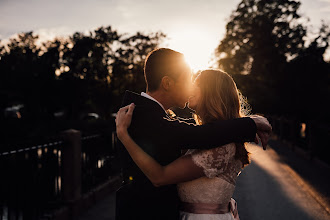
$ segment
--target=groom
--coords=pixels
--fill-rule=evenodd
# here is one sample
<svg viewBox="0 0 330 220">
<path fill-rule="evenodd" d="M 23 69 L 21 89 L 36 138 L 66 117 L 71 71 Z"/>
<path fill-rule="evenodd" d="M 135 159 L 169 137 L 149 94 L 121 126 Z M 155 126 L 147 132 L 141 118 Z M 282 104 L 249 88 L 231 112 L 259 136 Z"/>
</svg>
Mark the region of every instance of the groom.
<svg viewBox="0 0 330 220">
<path fill-rule="evenodd" d="M 183 54 L 167 48 L 162 48 L 152 51 L 146 58 L 144 69 L 145 80 L 147 85 L 147 89 L 146 93 L 137 94 L 126 90 L 123 102 L 123 106 L 127 105 L 131 103 L 135 103 L 135 108 L 129 132 L 131 136 L 142 149 L 156 160 L 162 165 L 166 165 L 180 157 L 181 150 L 186 149 L 206 149 L 216 147 L 233 142 L 238 142 L 255 141 L 257 131 L 265 150 L 271 128 L 267 120 L 260 116 L 249 117 L 224 121 L 219 121 L 199 126 L 172 118 L 168 115 L 166 110 L 172 107 L 184 107 L 189 97 L 191 86 L 191 69 L 186 63 Z M 175 185 L 155 187 L 140 170 L 131 159 L 126 150 L 121 146 L 121 157 L 124 181 L 125 184 L 116 192 L 116 220 L 170 220 L 179 219 L 179 200 Z"/>
</svg>

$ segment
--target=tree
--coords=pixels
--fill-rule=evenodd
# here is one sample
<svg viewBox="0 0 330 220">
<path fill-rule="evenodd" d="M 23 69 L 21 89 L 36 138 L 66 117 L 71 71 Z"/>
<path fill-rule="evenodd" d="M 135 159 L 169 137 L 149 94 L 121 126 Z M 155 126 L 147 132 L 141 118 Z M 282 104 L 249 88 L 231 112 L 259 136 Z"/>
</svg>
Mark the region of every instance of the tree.
<svg viewBox="0 0 330 220">
<path fill-rule="evenodd" d="M 149 34 L 143 34 L 138 31 L 135 35 L 129 36 L 125 36 L 119 40 L 122 46 L 116 51 L 115 59 L 113 65 L 111 85 L 115 95 L 122 94 L 126 89 L 138 92 L 145 91 L 146 87 L 143 70 L 144 62 L 148 53 L 157 48 L 166 35 L 160 32 L 153 33 Z"/>
<path fill-rule="evenodd" d="M 108 26 L 109 27 L 100 27 L 86 35 L 78 32 L 74 33 L 65 43 L 62 52 L 60 74 L 59 79 L 64 81 L 63 83 L 72 85 L 70 90 L 70 86 L 65 86 L 68 90 L 67 92 L 69 96 L 65 98 L 71 106 L 70 111 L 71 117 L 83 109 L 87 111 L 95 111 L 103 115 L 109 111 L 108 106 L 104 102 L 108 103 L 111 95 L 111 91 L 109 86 L 113 60 L 114 60 L 114 52 L 116 49 L 120 35 L 117 31 Z"/>
<path fill-rule="evenodd" d="M 291 60 L 288 66 L 288 79 L 284 85 L 286 93 L 281 95 L 288 97 L 287 98 L 290 102 L 291 115 L 296 115 L 300 118 L 307 120 L 313 119 L 317 119 L 330 121 L 330 118 L 326 111 L 322 111 L 326 108 L 327 102 L 321 97 L 328 97 L 330 94 L 330 63 L 324 60 L 324 54 L 329 46 L 330 38 L 330 30 L 329 26 L 323 23 L 316 37 L 311 42 L 309 45 L 301 50 L 298 56 Z"/>
<path fill-rule="evenodd" d="M 224 38 L 220 43 L 216 50 L 216 54 L 219 68 L 223 69 L 233 76 L 239 88 L 249 99 L 249 101 L 257 112 L 262 112 L 274 114 L 295 114 L 292 98 L 294 98 L 300 94 L 292 94 L 292 91 L 298 91 L 300 79 L 295 70 L 299 61 L 306 53 L 310 56 L 318 56 L 317 66 L 325 65 L 322 56 L 328 44 L 323 45 L 326 40 L 323 36 L 315 40 L 322 41 L 322 48 L 319 47 L 320 42 L 314 47 L 312 42 L 309 48 L 305 41 L 307 34 L 307 29 L 303 24 L 303 18 L 299 15 L 298 10 L 300 6 L 300 2 L 296 1 L 284 0 L 277 1 L 273 0 L 242 0 L 239 4 L 237 8 L 232 14 L 226 28 L 227 32 Z M 305 70 L 300 70 L 306 74 L 312 76 Z M 310 55 L 316 51 L 318 51 L 317 55 Z"/>
<path fill-rule="evenodd" d="M 40 96 L 41 92 L 37 82 L 43 73 L 42 68 L 40 68 L 40 63 L 39 54 L 41 50 L 36 44 L 38 36 L 33 34 L 33 32 L 24 33 L 18 34 L 17 38 L 10 39 L 7 48 L 2 56 L 0 68 L 1 76 L 1 90 L 5 97 L 4 102 L 10 102 L 13 100 L 26 103 L 25 107 L 29 112 L 33 112 L 34 115 L 40 115 L 44 109 L 41 105 Z"/>
<path fill-rule="evenodd" d="M 304 44 L 303 38 L 306 34 L 306 30 L 299 21 L 300 15 L 297 13 L 300 3 L 295 1 L 283 0 L 279 1 L 273 0 L 268 1 L 264 0 L 242 0 L 239 4 L 237 10 L 233 12 L 226 27 L 227 31 L 225 38 L 221 42 L 216 51 L 219 57 L 219 65 L 225 70 L 234 74 L 246 74 L 250 73 L 255 75 L 261 77 L 266 73 L 270 71 L 269 65 L 271 65 L 275 62 L 281 62 L 285 61 L 287 56 L 293 56 L 297 55 Z"/>
<path fill-rule="evenodd" d="M 109 67 L 113 59 L 114 55 L 114 50 L 115 44 L 119 39 L 120 35 L 114 30 L 112 30 L 111 25 L 107 27 L 101 27 L 92 32 L 87 35 L 77 32 L 73 35 L 65 45 L 63 59 L 63 66 L 66 67 L 61 75 L 64 77 L 68 76 L 89 80 L 98 80 L 106 82 L 110 81 L 109 80 L 109 74 L 111 70 Z"/>
</svg>

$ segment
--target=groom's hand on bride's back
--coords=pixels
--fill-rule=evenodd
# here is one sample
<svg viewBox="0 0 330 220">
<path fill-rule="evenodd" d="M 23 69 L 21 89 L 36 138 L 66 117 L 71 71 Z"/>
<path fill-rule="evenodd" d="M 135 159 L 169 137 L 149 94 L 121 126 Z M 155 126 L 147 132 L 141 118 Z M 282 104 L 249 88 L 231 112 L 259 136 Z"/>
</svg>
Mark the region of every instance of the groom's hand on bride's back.
<svg viewBox="0 0 330 220">
<path fill-rule="evenodd" d="M 265 150 L 271 133 L 272 132 L 272 128 L 270 124 L 266 118 L 262 116 L 256 115 L 251 115 L 250 118 L 253 119 L 257 127 L 257 136 L 259 137 L 262 144 L 264 150 Z M 256 136 L 256 141 L 254 141 L 258 144 L 259 141 L 258 140 Z"/>
</svg>

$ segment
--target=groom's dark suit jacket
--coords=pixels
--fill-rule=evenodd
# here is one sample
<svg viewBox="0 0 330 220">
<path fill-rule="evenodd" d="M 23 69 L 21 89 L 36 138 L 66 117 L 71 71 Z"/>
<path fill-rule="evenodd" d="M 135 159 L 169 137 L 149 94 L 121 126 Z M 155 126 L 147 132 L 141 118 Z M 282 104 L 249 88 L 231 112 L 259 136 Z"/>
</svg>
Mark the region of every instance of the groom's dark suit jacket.
<svg viewBox="0 0 330 220">
<path fill-rule="evenodd" d="M 129 134 L 142 149 L 156 160 L 162 165 L 167 165 L 179 157 L 182 149 L 205 149 L 215 147 L 229 143 L 234 142 L 254 141 L 256 134 L 256 126 L 253 120 L 249 118 L 236 119 L 225 121 L 219 121 L 199 126 L 171 119 L 158 103 L 140 95 L 126 90 L 123 102 L 124 106 L 134 102 L 136 106 L 133 113 L 132 123 L 129 129 Z M 179 200 L 175 185 L 155 187 L 151 183 L 135 164 L 132 160 L 124 147 L 120 146 L 123 174 L 126 184 L 121 187 L 116 193 L 116 220 L 128 219 L 132 220 L 141 219 L 146 220 L 179 219 L 179 213 L 178 208 Z M 130 181 L 126 181 L 130 177 L 134 179 Z"/>
</svg>

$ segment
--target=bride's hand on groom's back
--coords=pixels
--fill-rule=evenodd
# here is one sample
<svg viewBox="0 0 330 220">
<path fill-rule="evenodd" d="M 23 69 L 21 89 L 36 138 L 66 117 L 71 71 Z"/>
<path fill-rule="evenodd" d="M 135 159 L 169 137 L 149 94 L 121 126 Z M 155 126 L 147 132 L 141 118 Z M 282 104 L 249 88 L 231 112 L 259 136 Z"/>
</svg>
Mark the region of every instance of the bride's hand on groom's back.
<svg viewBox="0 0 330 220">
<path fill-rule="evenodd" d="M 259 141 L 258 141 L 257 137 L 259 137 L 262 144 L 264 150 L 265 150 L 271 133 L 272 131 L 272 127 L 266 118 L 262 116 L 256 115 L 251 115 L 250 118 L 253 119 L 257 127 L 257 135 L 255 143 L 256 141 L 257 145 Z"/>
<path fill-rule="evenodd" d="M 135 107 L 134 103 L 131 104 L 126 106 L 119 109 L 119 110 L 117 113 L 115 121 L 116 123 L 116 130 L 118 138 L 120 139 L 123 134 L 124 136 L 127 132 L 127 130 L 131 123 L 133 112 Z"/>
</svg>

